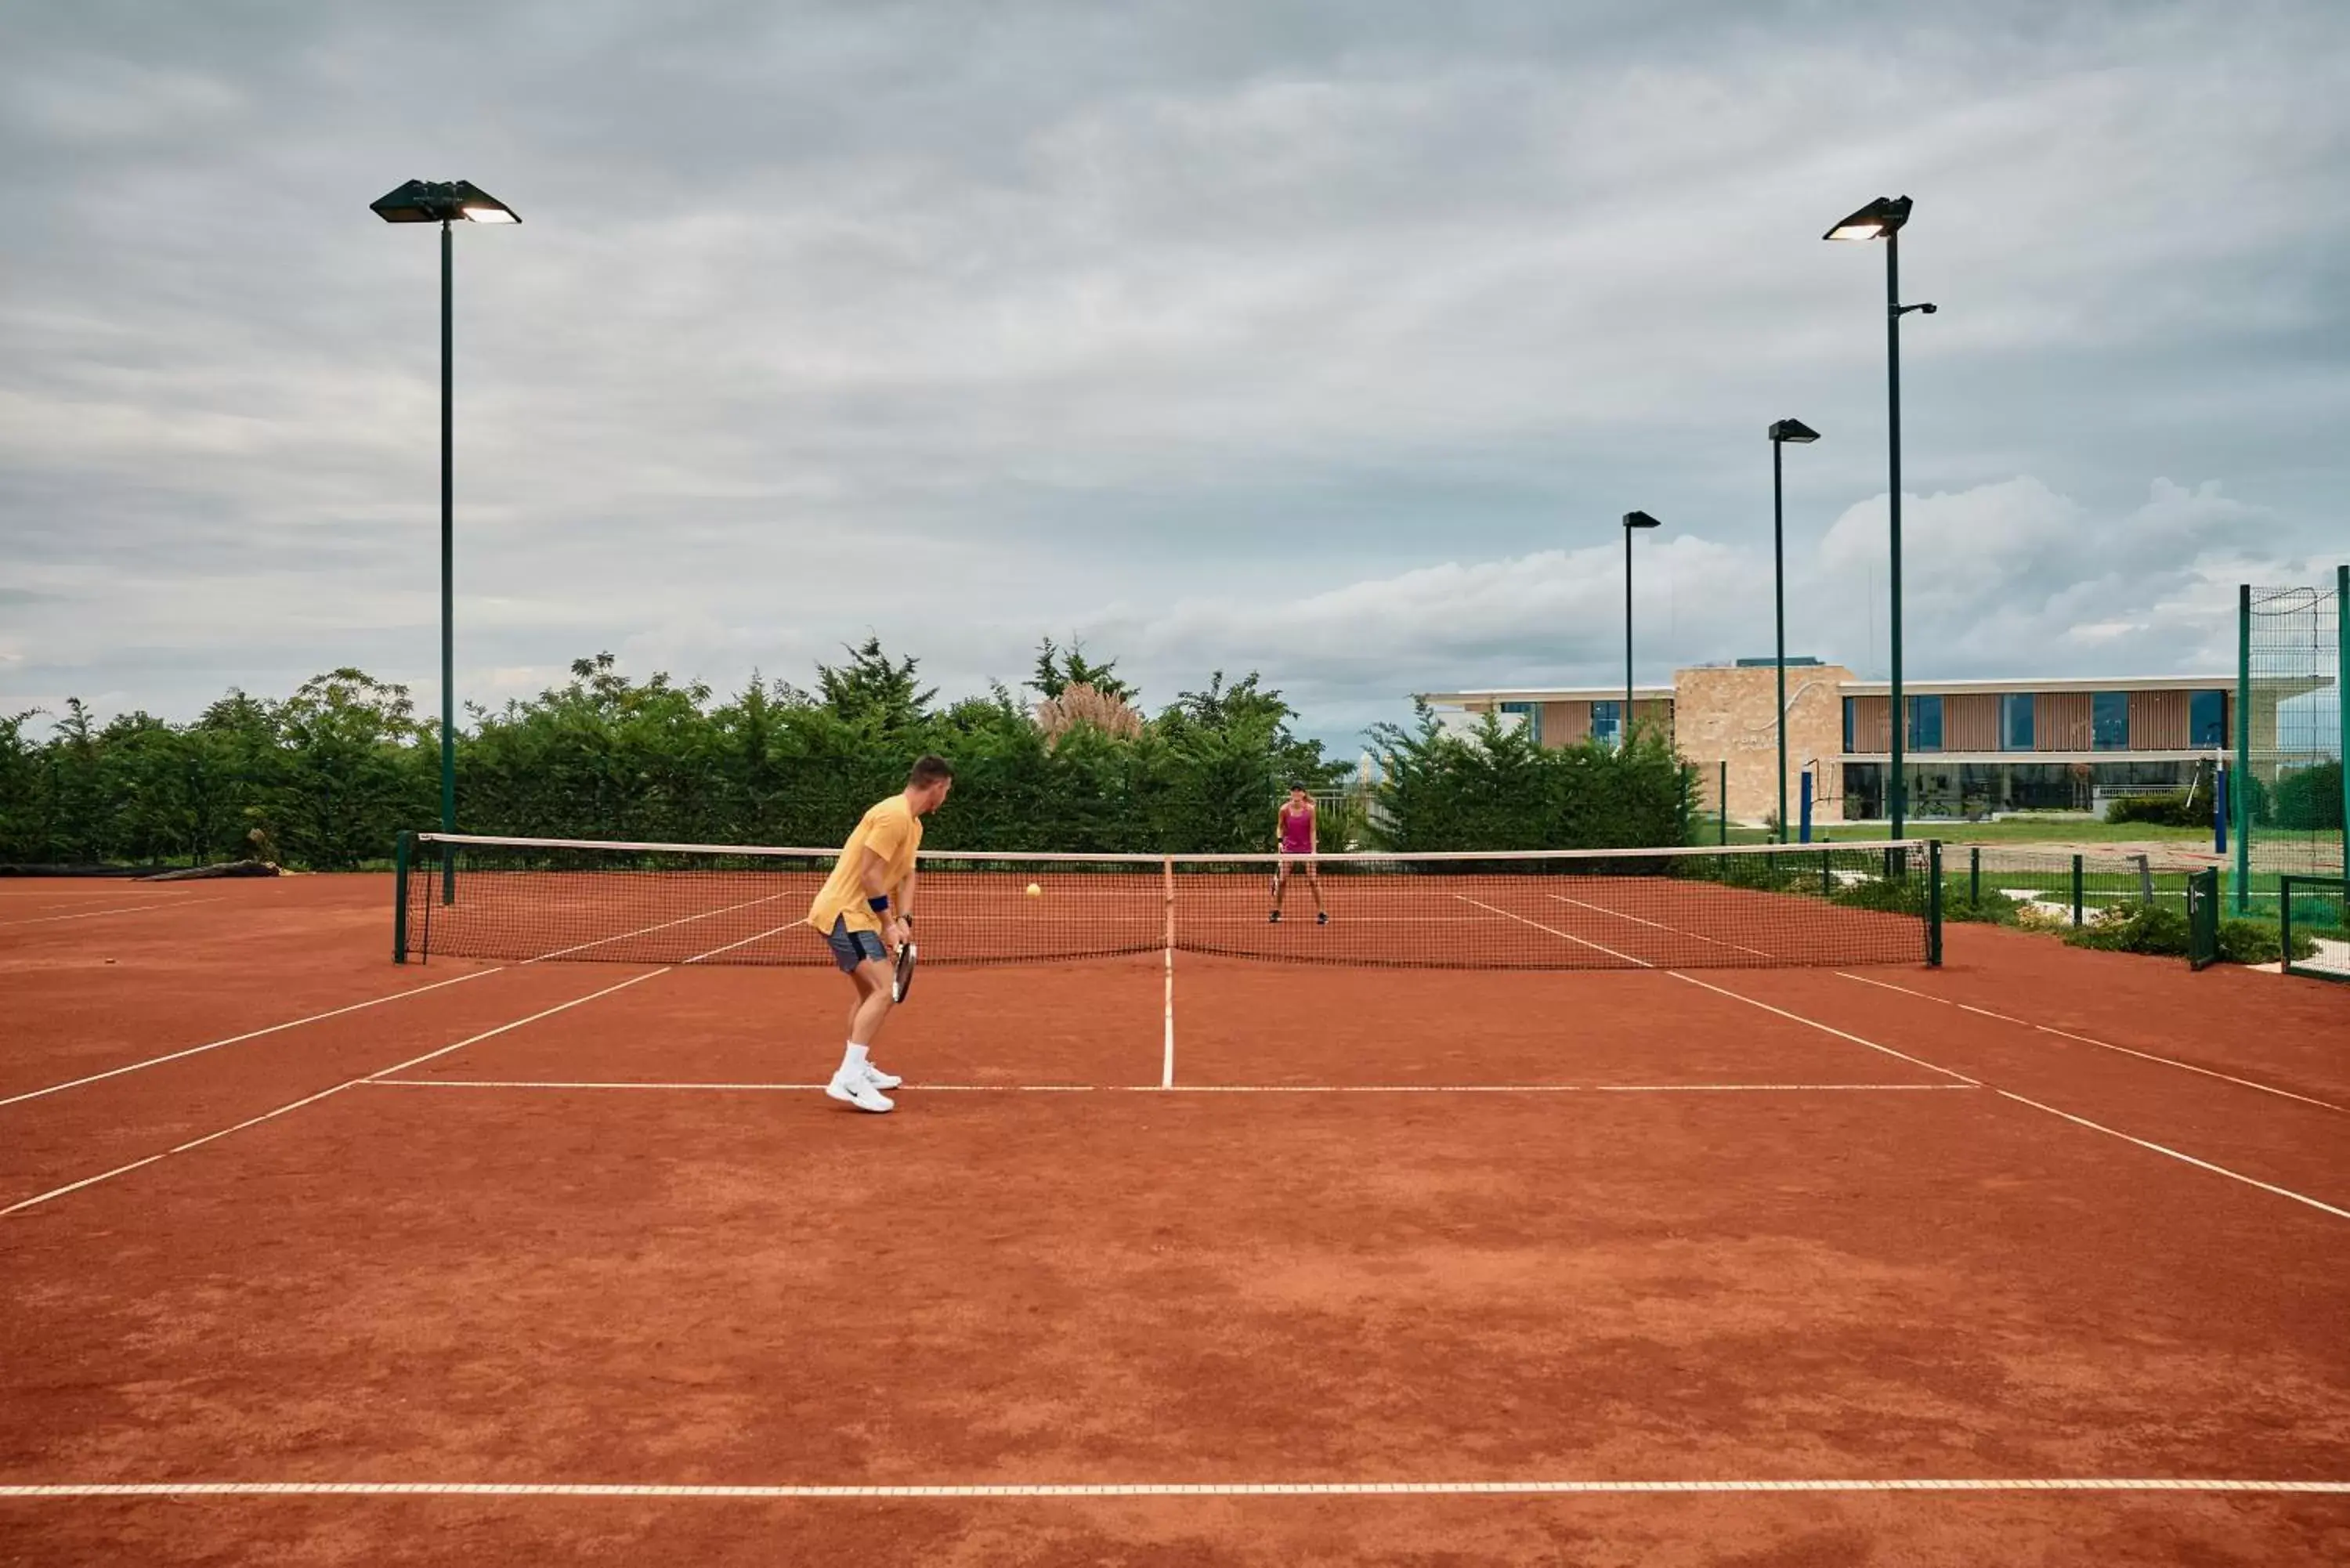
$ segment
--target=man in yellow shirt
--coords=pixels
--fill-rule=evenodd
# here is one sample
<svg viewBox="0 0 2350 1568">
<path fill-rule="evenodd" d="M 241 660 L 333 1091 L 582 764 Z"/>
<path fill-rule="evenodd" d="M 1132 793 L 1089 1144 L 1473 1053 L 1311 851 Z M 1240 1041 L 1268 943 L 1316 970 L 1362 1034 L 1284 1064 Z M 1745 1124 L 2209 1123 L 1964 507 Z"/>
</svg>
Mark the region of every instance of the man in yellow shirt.
<svg viewBox="0 0 2350 1568">
<path fill-rule="evenodd" d="M 910 940 L 922 816 L 935 811 L 946 799 L 953 784 L 951 767 L 940 756 L 925 755 L 913 763 L 905 790 L 870 807 L 851 833 L 832 872 L 811 905 L 807 924 L 825 936 L 838 966 L 853 981 L 858 994 L 850 1013 L 846 1056 L 826 1089 L 827 1096 L 867 1112 L 887 1113 L 894 1104 L 882 1091 L 898 1087 L 902 1080 L 879 1069 L 869 1058 L 869 1046 L 892 1005 L 891 951 Z"/>
</svg>

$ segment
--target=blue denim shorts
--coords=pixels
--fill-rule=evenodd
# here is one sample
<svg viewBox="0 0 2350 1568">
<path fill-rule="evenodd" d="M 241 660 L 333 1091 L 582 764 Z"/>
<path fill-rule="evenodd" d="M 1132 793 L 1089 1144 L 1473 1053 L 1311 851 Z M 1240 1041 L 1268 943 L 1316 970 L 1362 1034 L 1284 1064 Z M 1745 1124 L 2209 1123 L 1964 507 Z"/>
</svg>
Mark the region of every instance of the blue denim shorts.
<svg viewBox="0 0 2350 1568">
<path fill-rule="evenodd" d="M 845 973 L 853 972 L 863 963 L 886 960 L 887 950 L 879 935 L 872 931 L 848 929 L 844 916 L 837 918 L 835 925 L 826 939 L 839 969 Z"/>
</svg>

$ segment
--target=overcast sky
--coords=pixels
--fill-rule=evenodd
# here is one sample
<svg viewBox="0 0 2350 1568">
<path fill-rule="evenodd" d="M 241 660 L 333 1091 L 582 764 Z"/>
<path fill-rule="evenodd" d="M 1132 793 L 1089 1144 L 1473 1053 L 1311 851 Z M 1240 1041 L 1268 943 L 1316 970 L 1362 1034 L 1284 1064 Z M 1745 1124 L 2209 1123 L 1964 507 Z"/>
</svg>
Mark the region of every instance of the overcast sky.
<svg viewBox="0 0 2350 1568">
<path fill-rule="evenodd" d="M 1025 675 L 1038 635 L 1079 636 L 1161 702 L 1217 670 L 1260 670 L 1342 747 L 1421 691 L 1620 679 L 1623 511 L 1656 514 L 1637 572 L 1640 674 L 1770 650 L 1770 421 L 1799 416 L 1825 439 L 1788 452 L 1789 649 L 1883 672 L 1887 487 L 1882 247 L 1821 244 L 1830 223 L 1879 193 L 1917 199 L 1901 253 L 1904 297 L 1941 306 L 1904 324 L 1908 670 L 1912 677 L 2229 671 L 2236 582 L 2317 582 L 2350 547 L 2350 5 L 2309 4 L 1377 3 L 461 4 L 79 0 L 0 12 L 0 710 L 89 702 L 185 719 L 230 685 L 281 696 L 313 671 L 355 663 L 437 705 L 437 238 L 367 210 L 405 179 L 472 179 L 525 221 L 457 234 L 459 694 L 486 703 L 537 690 L 582 653 L 737 688 L 754 670 L 806 683 L 813 660 L 871 629 L 952 696 Z"/>
</svg>

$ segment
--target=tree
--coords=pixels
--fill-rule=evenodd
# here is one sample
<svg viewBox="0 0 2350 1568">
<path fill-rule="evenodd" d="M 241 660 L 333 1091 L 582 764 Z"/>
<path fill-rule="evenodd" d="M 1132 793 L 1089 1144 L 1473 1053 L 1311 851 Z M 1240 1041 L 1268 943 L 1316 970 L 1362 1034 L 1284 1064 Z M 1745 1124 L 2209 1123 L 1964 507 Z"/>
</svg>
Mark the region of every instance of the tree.
<svg viewBox="0 0 2350 1568">
<path fill-rule="evenodd" d="M 877 635 L 870 635 L 861 646 L 846 649 L 851 658 L 846 666 L 817 665 L 818 696 L 822 705 L 847 723 L 891 733 L 919 726 L 938 692 L 919 688 L 916 658 L 892 660 L 883 649 Z"/>
<path fill-rule="evenodd" d="M 1069 649 L 1061 649 L 1050 636 L 1042 637 L 1030 684 L 1047 702 L 1061 698 L 1068 686 L 1086 685 L 1105 696 L 1131 705 L 1139 701 L 1139 691 L 1114 675 L 1116 659 L 1097 664 L 1085 658 L 1083 640 L 1074 639 Z"/>
</svg>

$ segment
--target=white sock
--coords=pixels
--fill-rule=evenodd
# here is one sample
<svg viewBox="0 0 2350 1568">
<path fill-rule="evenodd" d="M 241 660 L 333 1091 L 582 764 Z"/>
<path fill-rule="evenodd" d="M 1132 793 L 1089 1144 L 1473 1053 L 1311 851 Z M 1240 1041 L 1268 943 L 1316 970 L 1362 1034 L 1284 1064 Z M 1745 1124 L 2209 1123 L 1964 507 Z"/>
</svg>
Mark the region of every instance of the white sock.
<svg viewBox="0 0 2350 1568">
<path fill-rule="evenodd" d="M 843 1075 L 862 1072 L 868 1065 L 868 1046 L 849 1041 L 847 1045 L 844 1058 L 838 1072 Z"/>
</svg>

